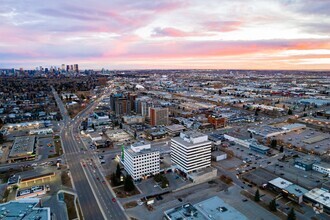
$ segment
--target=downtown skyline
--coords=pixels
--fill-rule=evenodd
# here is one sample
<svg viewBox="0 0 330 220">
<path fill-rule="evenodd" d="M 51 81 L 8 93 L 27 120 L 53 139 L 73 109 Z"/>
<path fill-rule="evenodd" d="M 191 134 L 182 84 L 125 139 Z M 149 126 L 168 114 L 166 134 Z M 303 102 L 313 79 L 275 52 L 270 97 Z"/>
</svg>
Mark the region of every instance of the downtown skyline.
<svg viewBox="0 0 330 220">
<path fill-rule="evenodd" d="M 289 1 L 239 1 L 142 1 L 134 2 L 126 0 L 120 1 L 95 2 L 90 0 L 66 2 L 62 0 L 54 2 L 34 1 L 15 2 L 4 0 L 0 12 L 0 68 L 25 68 L 30 69 L 40 66 L 60 65 L 64 63 L 79 63 L 82 69 L 99 69 L 103 68 L 114 69 L 171 69 L 175 68 L 220 69 L 293 69 L 330 70 L 330 2 L 321 0 Z"/>
</svg>

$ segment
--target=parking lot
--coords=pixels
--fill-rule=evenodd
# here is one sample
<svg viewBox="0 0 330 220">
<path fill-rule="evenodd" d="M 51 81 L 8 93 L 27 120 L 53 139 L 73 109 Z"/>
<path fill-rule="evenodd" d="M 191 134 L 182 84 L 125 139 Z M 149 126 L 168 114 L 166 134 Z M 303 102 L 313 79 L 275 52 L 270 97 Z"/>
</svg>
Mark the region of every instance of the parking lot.
<svg viewBox="0 0 330 220">
<path fill-rule="evenodd" d="M 211 162 L 214 163 L 222 167 L 227 170 L 234 170 L 242 165 L 243 165 L 243 164 L 242 160 L 239 159 L 235 157 L 234 157 L 227 159 L 216 162 Z"/>
<path fill-rule="evenodd" d="M 254 184 L 258 186 L 262 186 L 262 185 L 267 183 L 271 180 L 277 178 L 277 175 L 265 169 L 261 168 L 260 168 L 253 171 L 246 173 L 242 174 L 241 177 L 244 180 Z"/>
<path fill-rule="evenodd" d="M 49 157 L 47 156 L 55 155 L 56 153 L 53 138 L 51 137 L 39 137 L 37 140 L 37 146 L 36 146 L 38 154 L 40 158 L 38 159 L 46 159 Z"/>
<path fill-rule="evenodd" d="M 268 156 L 259 153 L 255 151 L 251 150 L 248 148 L 241 146 L 237 144 L 233 144 L 235 145 L 229 145 L 228 149 L 233 151 L 236 157 L 241 159 L 244 164 L 243 160 L 244 161 L 248 162 L 248 161 L 252 162 L 252 163 L 267 157 Z"/>
<path fill-rule="evenodd" d="M 167 191 L 175 190 L 176 189 L 184 186 L 191 182 L 183 180 L 182 178 L 175 173 L 171 173 L 173 172 L 165 174 L 164 174 L 167 179 L 168 179 L 169 183 L 169 187 L 167 188 L 161 188 L 157 182 L 155 182 L 153 178 L 150 178 L 146 180 L 142 180 L 142 181 L 136 184 L 136 185 L 143 193 L 146 196 L 158 194 L 161 194 Z"/>
<path fill-rule="evenodd" d="M 309 151 L 313 151 L 322 154 L 329 150 L 330 148 L 330 134 L 325 132 L 320 132 L 310 128 L 306 128 L 306 129 L 288 133 L 287 134 L 279 135 L 278 138 L 280 139 L 290 147 L 304 148 Z M 324 140 L 317 141 L 318 137 L 322 138 L 321 137 L 321 136 L 325 138 Z M 315 137 L 315 143 L 313 140 Z"/>
<path fill-rule="evenodd" d="M 188 203 L 195 204 L 209 198 L 214 196 L 218 196 L 222 199 L 227 203 L 236 209 L 244 215 L 249 219 L 261 220 L 262 219 L 272 220 L 279 219 L 272 213 L 266 210 L 254 202 L 250 201 L 240 194 L 240 189 L 236 186 L 230 187 L 227 191 L 223 191 L 224 187 L 221 182 L 214 182 L 213 184 L 205 183 L 169 194 L 163 195 L 162 200 L 158 201 L 156 200 L 153 205 L 154 209 L 153 211 L 147 211 L 146 206 L 137 206 L 134 208 L 126 210 L 129 215 L 138 219 L 148 219 L 155 220 L 162 219 L 165 210 L 183 205 L 183 204 Z"/>
<path fill-rule="evenodd" d="M 289 162 L 283 163 L 276 163 L 271 165 L 265 168 L 270 172 L 273 173 L 278 176 L 282 178 L 286 179 L 303 187 L 310 190 L 317 187 L 320 187 L 322 183 L 329 179 L 326 176 L 324 179 L 324 174 L 312 170 L 310 171 L 305 171 L 298 168 L 294 167 L 294 162 L 292 158 Z"/>
</svg>

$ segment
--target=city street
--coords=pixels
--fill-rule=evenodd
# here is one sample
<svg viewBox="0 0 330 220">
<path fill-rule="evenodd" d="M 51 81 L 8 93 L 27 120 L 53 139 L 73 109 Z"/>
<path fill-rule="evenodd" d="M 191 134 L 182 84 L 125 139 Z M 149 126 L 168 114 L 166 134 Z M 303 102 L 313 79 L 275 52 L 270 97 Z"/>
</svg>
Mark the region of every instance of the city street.
<svg viewBox="0 0 330 220">
<path fill-rule="evenodd" d="M 81 164 L 81 159 L 86 159 L 92 155 L 87 150 L 87 154 L 80 150 L 83 146 L 80 142 L 77 128 L 81 122 L 82 119 L 97 105 L 97 101 L 91 104 L 78 114 L 75 118 L 71 120 L 63 104 L 55 90 L 53 89 L 54 96 L 62 114 L 64 126 L 60 134 L 64 151 L 65 160 L 69 167 L 72 178 L 73 184 L 78 196 L 79 204 L 80 204 L 84 219 L 126 219 L 126 217 L 118 204 L 111 202 L 112 197 L 113 197 L 108 186 L 106 185 L 96 185 L 89 171 L 85 173 Z M 102 176 L 97 166 L 94 170 L 100 176 Z M 96 190 L 98 193 L 95 194 Z"/>
</svg>

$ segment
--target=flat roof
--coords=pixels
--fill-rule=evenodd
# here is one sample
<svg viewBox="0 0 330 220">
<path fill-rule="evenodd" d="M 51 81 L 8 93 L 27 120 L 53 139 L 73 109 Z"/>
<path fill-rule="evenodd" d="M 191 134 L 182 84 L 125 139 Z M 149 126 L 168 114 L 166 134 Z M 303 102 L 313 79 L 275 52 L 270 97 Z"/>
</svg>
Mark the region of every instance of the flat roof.
<svg viewBox="0 0 330 220">
<path fill-rule="evenodd" d="M 208 136 L 210 140 L 214 141 L 223 140 L 225 139 L 223 134 L 212 133 L 214 134 L 209 134 Z"/>
<path fill-rule="evenodd" d="M 319 161 L 319 162 L 314 163 L 314 165 L 317 165 L 326 169 L 330 169 L 330 164 L 326 162 Z"/>
<path fill-rule="evenodd" d="M 329 138 L 330 137 L 328 137 L 324 135 L 319 135 L 317 136 L 303 140 L 304 143 L 311 144 L 319 142 Z"/>
<path fill-rule="evenodd" d="M 250 128 L 248 130 L 257 134 L 257 135 L 266 136 L 273 134 L 273 135 L 279 132 L 282 133 L 286 132 L 281 128 L 270 126 L 266 125 L 266 126 Z"/>
<path fill-rule="evenodd" d="M 239 220 L 247 220 L 248 218 L 231 206 L 218 197 L 216 196 L 215 196 L 208 199 L 198 203 L 194 205 L 196 208 L 198 210 L 206 216 L 207 216 L 207 219 L 212 219 Z"/>
<path fill-rule="evenodd" d="M 175 137 L 170 140 L 177 142 L 178 142 L 178 143 L 187 147 L 191 147 L 196 145 L 200 145 L 204 143 L 208 143 L 210 144 L 213 142 L 209 141 L 205 141 L 197 143 L 194 143 L 188 142 L 183 139 L 179 137 Z"/>
<path fill-rule="evenodd" d="M 293 184 L 293 183 L 284 179 L 280 177 L 274 179 L 270 181 L 269 182 L 269 183 L 281 189 L 284 189 L 288 187 Z"/>
<path fill-rule="evenodd" d="M 317 202 L 318 203 L 322 204 L 322 205 L 327 207 L 330 208 L 330 193 L 322 189 L 316 188 L 315 188 L 310 191 L 304 194 L 306 195 L 303 195 Z"/>
<path fill-rule="evenodd" d="M 134 151 L 131 147 L 130 145 L 129 147 L 125 147 L 125 151 L 131 155 L 133 157 L 146 154 L 157 152 L 160 152 L 158 151 L 160 150 L 151 148 L 147 149 L 143 149 L 139 151 Z"/>
<path fill-rule="evenodd" d="M 39 203 L 39 199 L 35 198 L 31 198 L 33 199 L 22 199 L 15 201 L 11 201 L 6 203 L 0 204 L 0 215 L 5 216 L 1 219 L 12 220 L 18 220 L 16 219 L 25 220 L 33 219 L 46 220 L 50 220 L 50 208 L 39 208 L 35 206 Z"/>
<path fill-rule="evenodd" d="M 306 156 L 302 158 L 296 158 L 295 161 L 296 162 L 302 163 L 307 165 L 311 165 L 318 161 L 316 158 L 306 157 Z"/>
<path fill-rule="evenodd" d="M 253 142 L 251 142 L 249 146 L 251 148 L 256 148 L 264 151 L 268 151 L 270 148 L 266 146 Z"/>
<path fill-rule="evenodd" d="M 9 155 L 9 157 L 17 157 L 29 155 L 33 153 L 35 141 L 35 136 L 23 136 L 21 137 L 16 137 Z"/>
<path fill-rule="evenodd" d="M 289 186 L 284 189 L 285 190 L 287 191 L 291 194 L 293 194 L 298 197 L 303 196 L 304 194 L 308 192 L 308 190 L 298 185 L 294 184 L 293 184 Z"/>
<path fill-rule="evenodd" d="M 164 212 L 171 220 L 177 220 L 181 219 L 190 220 L 208 220 L 202 213 L 189 203 L 188 203 L 181 206 L 168 210 Z"/>
<path fill-rule="evenodd" d="M 228 153 L 221 151 L 215 151 L 211 152 L 212 157 L 213 156 L 218 156 L 225 155 Z"/>
<path fill-rule="evenodd" d="M 170 131 L 175 132 L 180 131 L 185 129 L 186 128 L 182 125 L 178 124 L 174 124 L 172 125 L 164 127 Z"/>
<path fill-rule="evenodd" d="M 292 124 L 288 124 L 282 127 L 282 129 L 287 130 L 298 129 L 302 128 L 306 128 L 306 125 L 304 124 L 298 123 L 294 123 Z"/>
</svg>

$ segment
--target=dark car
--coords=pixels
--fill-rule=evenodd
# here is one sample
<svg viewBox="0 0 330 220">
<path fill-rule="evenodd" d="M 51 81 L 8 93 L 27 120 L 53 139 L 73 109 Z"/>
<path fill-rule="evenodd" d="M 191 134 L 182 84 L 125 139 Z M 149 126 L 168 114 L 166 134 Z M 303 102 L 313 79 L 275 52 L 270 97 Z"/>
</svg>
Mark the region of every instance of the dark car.
<svg viewBox="0 0 330 220">
<path fill-rule="evenodd" d="M 178 198 L 178 201 L 180 202 L 184 201 L 180 198 Z"/>
</svg>

